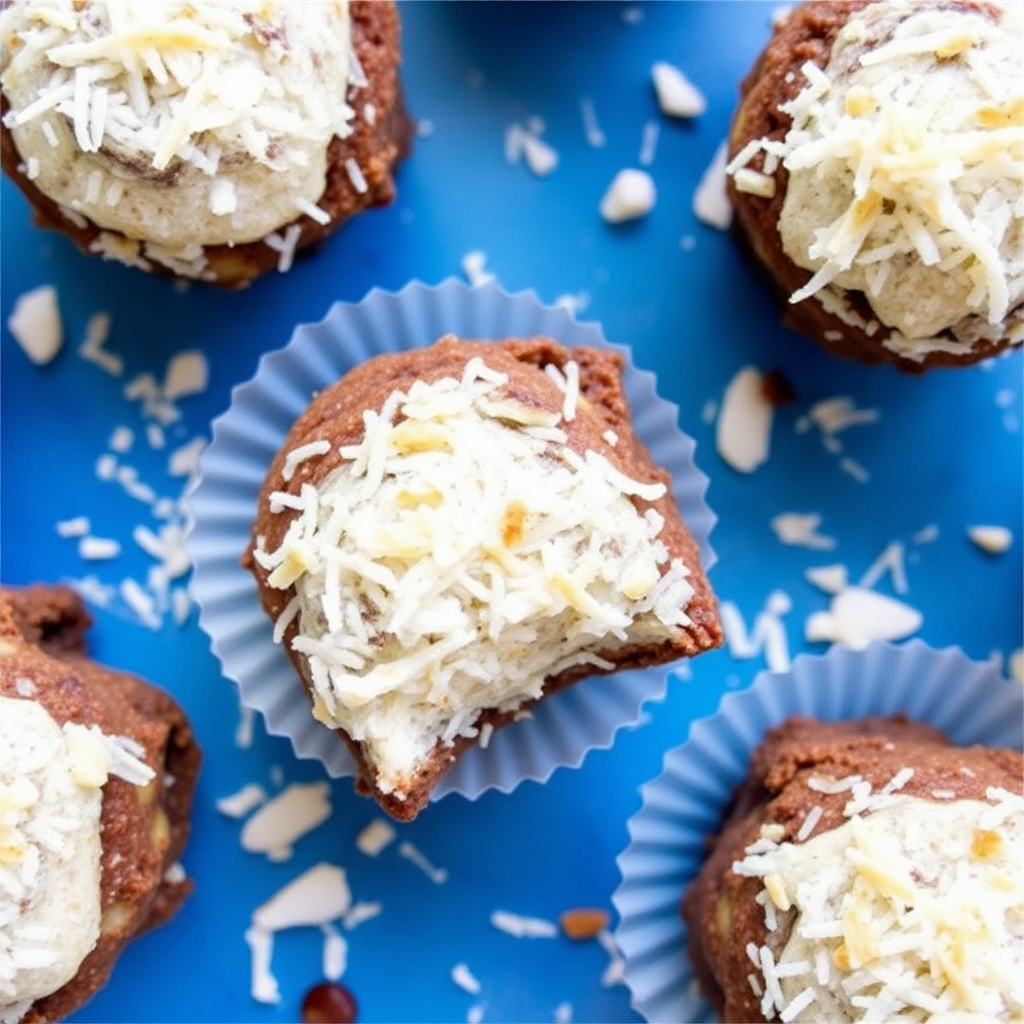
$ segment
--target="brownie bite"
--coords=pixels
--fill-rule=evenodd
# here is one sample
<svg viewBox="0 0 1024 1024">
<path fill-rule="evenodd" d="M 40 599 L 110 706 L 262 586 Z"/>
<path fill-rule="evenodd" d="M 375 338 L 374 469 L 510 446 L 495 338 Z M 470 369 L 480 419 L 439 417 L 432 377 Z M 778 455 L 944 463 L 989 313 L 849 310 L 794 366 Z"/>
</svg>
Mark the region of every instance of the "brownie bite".
<svg viewBox="0 0 1024 1024">
<path fill-rule="evenodd" d="M 532 704 L 587 676 L 692 657 L 723 642 L 714 597 L 700 565 L 699 548 L 676 509 L 669 479 L 634 433 L 622 382 L 623 358 L 615 352 L 583 347 L 569 349 L 545 337 L 476 341 L 447 336 L 428 347 L 375 356 L 321 391 L 295 423 L 270 467 L 259 497 L 245 563 L 255 575 L 261 602 L 307 690 L 315 717 L 347 742 L 357 765 L 359 785 L 397 819 L 414 818 L 460 753 L 472 745 L 485 744 L 494 729 L 524 715 Z"/>
<path fill-rule="evenodd" d="M 737 236 L 784 305 L 783 321 L 836 355 L 869 364 L 888 363 L 910 372 L 972 364 L 1024 343 L 1024 104 L 1024 20 L 1017 5 L 972 1 L 812 0 L 780 16 L 770 40 L 744 81 L 729 133 L 727 179 Z"/>
<path fill-rule="evenodd" d="M 78 596 L 66 587 L 37 586 L 0 589 L 0 1020 L 34 1022 L 63 1020 L 105 985 L 121 951 L 135 937 L 173 916 L 193 887 L 179 860 L 188 837 L 190 812 L 201 756 L 183 711 L 169 695 L 137 677 L 98 664 L 90 658 L 84 640 L 91 621 Z"/>
<path fill-rule="evenodd" d="M 953 746 L 939 730 L 896 716 L 831 723 L 797 716 L 770 730 L 752 757 L 747 779 L 737 790 L 697 878 L 684 894 L 681 911 L 688 928 L 690 957 L 700 985 L 724 1021 L 1017 1020 L 1024 1011 L 1024 759 L 1017 749 Z"/>
</svg>

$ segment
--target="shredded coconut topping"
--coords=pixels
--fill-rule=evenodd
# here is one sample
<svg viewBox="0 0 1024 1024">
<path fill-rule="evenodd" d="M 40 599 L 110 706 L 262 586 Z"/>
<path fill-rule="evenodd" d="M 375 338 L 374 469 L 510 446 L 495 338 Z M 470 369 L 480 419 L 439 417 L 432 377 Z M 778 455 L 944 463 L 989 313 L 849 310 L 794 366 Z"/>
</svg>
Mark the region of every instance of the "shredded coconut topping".
<svg viewBox="0 0 1024 1024">
<path fill-rule="evenodd" d="M 885 344 L 905 357 L 919 359 L 935 348 L 963 349 L 982 337 L 1024 342 L 1024 25 L 1016 5 L 1007 5 L 994 20 L 979 12 L 900 2 L 873 4 L 852 17 L 837 38 L 827 68 L 804 65 L 805 88 L 782 109 L 793 121 L 783 142 L 761 139 L 737 154 L 728 168 L 737 180 L 757 153 L 785 166 L 790 176 L 779 228 L 786 254 L 814 275 L 791 299 L 795 303 L 816 295 L 834 306 L 838 288 L 863 292 L 880 320 L 893 330 Z M 951 330 L 957 340 L 936 337 Z"/>
<path fill-rule="evenodd" d="M 39 156 L 35 184 L 74 216 L 84 216 L 102 228 L 129 236 L 123 254 L 111 235 L 102 243 L 109 255 L 135 262 L 156 260 L 192 277 L 203 273 L 201 245 L 252 242 L 295 218 L 297 211 L 314 211 L 326 181 L 326 149 L 332 137 L 349 135 L 354 112 L 346 101 L 354 71 L 347 0 L 302 5 L 271 0 L 29 0 L 8 6 L 0 16 L 4 57 L 0 84 L 11 106 L 5 120 L 23 157 Z M 144 257 L 135 239 L 146 238 Z"/>
<path fill-rule="evenodd" d="M 1024 795 L 992 789 L 985 799 L 937 803 L 896 793 L 910 776 L 905 771 L 876 794 L 860 779 L 819 780 L 815 788 L 827 793 L 851 789 L 861 797 L 856 806 L 847 805 L 847 823 L 802 842 L 767 843 L 760 839 L 733 868 L 740 874 L 762 878 L 766 926 L 774 932 L 785 914 L 788 938 L 774 956 L 768 947 L 748 947 L 764 1017 L 792 1021 L 842 1020 L 887 1021 L 955 1020 L 962 1023 L 1019 1019 L 1024 1011 Z"/>
<path fill-rule="evenodd" d="M 392 393 L 381 411 L 365 411 L 363 441 L 339 451 L 344 461 L 317 486 L 302 484 L 297 493 L 273 492 L 269 509 L 292 516 L 283 541 L 271 552 L 260 537 L 253 553 L 272 587 L 296 590 L 275 630 L 281 638 L 296 616 L 299 630 L 291 643 L 308 661 L 317 719 L 363 743 L 383 791 L 403 794 L 411 774 L 438 744 L 477 734 L 477 719 L 484 708 L 511 711 L 540 696 L 546 679 L 576 665 L 607 670 L 616 647 L 668 639 L 689 621 L 684 611 L 693 593 L 686 566 L 669 555 L 659 536 L 665 520 L 653 510 L 641 515 L 630 496 L 653 502 L 665 494 L 665 485 L 630 479 L 594 450 L 582 456 L 568 448 L 562 425 L 575 410 L 577 370 L 566 370 L 564 409 L 551 413 L 525 406 L 504 393 L 506 377 L 473 358 L 459 380 L 448 378 Z"/>
</svg>

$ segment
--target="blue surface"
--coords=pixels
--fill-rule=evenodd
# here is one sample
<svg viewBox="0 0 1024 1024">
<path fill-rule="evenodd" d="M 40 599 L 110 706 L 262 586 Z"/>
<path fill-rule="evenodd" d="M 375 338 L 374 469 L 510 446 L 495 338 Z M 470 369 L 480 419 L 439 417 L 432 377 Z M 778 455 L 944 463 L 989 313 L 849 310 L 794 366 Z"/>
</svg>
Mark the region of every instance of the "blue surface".
<svg viewBox="0 0 1024 1024">
<path fill-rule="evenodd" d="M 155 525 L 144 506 L 94 473 L 116 425 L 132 426 L 136 445 L 122 458 L 162 494 L 178 495 L 182 482 L 167 475 L 168 450 L 207 430 L 264 352 L 285 344 L 295 323 L 320 319 L 335 299 L 357 300 L 373 285 L 395 290 L 414 277 L 431 283 L 458 274 L 467 251 L 485 251 L 488 269 L 510 290 L 533 288 L 543 301 L 586 294 L 582 318 L 601 321 L 608 339 L 632 346 L 637 365 L 658 372 L 660 393 L 680 406 L 680 425 L 697 440 L 697 463 L 711 478 L 708 501 L 716 512 L 714 588 L 751 623 L 775 588 L 794 602 L 784 621 L 791 651 L 823 649 L 803 642 L 803 620 L 828 602 L 804 577 L 806 568 L 841 561 L 856 580 L 893 540 L 907 545 L 908 600 L 925 614 L 917 636 L 937 646 L 960 644 L 971 658 L 1007 657 L 1022 644 L 1022 470 L 1020 353 L 983 367 L 916 377 L 841 362 L 777 326 L 775 310 L 725 234 L 699 224 L 692 213 L 692 193 L 725 131 L 739 80 L 767 35 L 772 3 L 630 3 L 403 5 L 406 89 L 412 113 L 432 126 L 400 173 L 397 203 L 352 222 L 316 255 L 242 293 L 186 289 L 81 255 L 63 238 L 36 229 L 17 190 L 2 184 L 2 320 L 18 295 L 43 282 L 57 285 L 68 338 L 60 357 L 42 369 L 29 363 L 4 326 L 0 377 L 2 578 L 8 585 L 94 575 L 112 584 L 153 564 L 130 540 L 135 524 Z M 260 1006 L 249 995 L 249 954 L 243 938 L 253 908 L 304 868 L 324 859 L 346 867 L 355 900 L 380 900 L 384 912 L 350 932 L 347 981 L 369 1021 L 461 1021 L 477 1005 L 490 1021 L 550 1021 L 568 1003 L 576 1021 L 635 1021 L 625 987 L 600 983 L 609 958 L 596 942 L 510 938 L 488 923 L 495 908 L 551 919 L 574 905 L 609 906 L 628 818 L 639 806 L 638 786 L 659 772 L 664 752 L 684 740 L 693 717 L 713 712 L 723 691 L 749 684 L 765 659 L 733 657 L 726 649 L 700 658 L 640 726 L 547 783 L 478 799 L 445 798 L 399 832 L 449 875 L 437 886 L 392 846 L 374 860 L 355 851 L 353 837 L 377 812 L 344 781 L 332 784 L 333 815 L 279 864 L 243 853 L 238 843 L 240 823 L 218 814 L 213 802 L 253 780 L 274 792 L 282 782 L 322 778 L 318 765 L 296 761 L 286 742 L 257 734 L 249 750 L 236 746 L 237 703 L 195 621 L 152 630 L 116 607 L 96 610 L 91 642 L 97 658 L 160 682 L 186 704 L 207 754 L 185 863 L 198 888 L 178 918 L 127 950 L 106 990 L 74 1018 L 81 1021 L 280 1021 L 296 1019 L 302 993 L 320 978 L 321 934 L 309 928 L 278 936 L 273 965 L 283 993 L 278 1006 Z M 751 475 L 738 474 L 719 458 L 706 409 L 743 365 L 784 371 L 798 397 L 776 414 L 770 461 Z M 137 404 L 124 399 L 124 384 L 143 371 L 161 376 L 172 354 L 202 348 L 212 368 L 206 392 L 180 401 L 183 418 L 162 452 L 149 449 Z M 658 187 L 658 205 L 641 223 L 610 229 L 596 212 L 600 196 L 617 169 L 636 164 L 646 122 L 661 125 L 652 172 Z M 846 454 L 868 471 L 865 483 L 846 473 L 815 431 L 796 428 L 815 401 L 840 395 L 880 417 L 839 434 Z M 677 63 L 708 97 L 708 111 L 692 123 L 673 122 L 658 113 L 648 74 L 656 59 Z M 560 165 L 542 181 L 503 157 L 504 129 L 533 116 L 542 118 Z M 95 533 L 121 539 L 124 553 L 111 563 L 84 563 L 54 523 L 87 514 Z M 769 521 L 781 512 L 817 512 L 836 549 L 822 552 L 780 544 Z M 114 378 L 76 354 L 91 313 L 113 315 L 109 348 L 125 357 L 124 376 Z M 966 528 L 977 523 L 1001 524 L 1015 531 L 1010 551 L 989 556 L 967 541 Z M 588 96 L 608 142 L 598 149 L 586 142 L 579 105 Z M 455 986 L 449 971 L 464 961 L 483 986 L 476 997 Z M 914 539 L 930 524 L 939 528 L 930 543 Z M 875 588 L 894 593 L 888 575 Z"/>
</svg>

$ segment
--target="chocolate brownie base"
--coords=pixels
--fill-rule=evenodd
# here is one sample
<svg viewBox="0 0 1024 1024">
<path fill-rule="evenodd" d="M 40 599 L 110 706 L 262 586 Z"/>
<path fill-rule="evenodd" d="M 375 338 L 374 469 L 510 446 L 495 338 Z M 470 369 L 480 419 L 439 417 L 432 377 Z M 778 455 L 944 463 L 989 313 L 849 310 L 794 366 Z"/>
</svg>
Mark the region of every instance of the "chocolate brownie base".
<svg viewBox="0 0 1024 1024">
<path fill-rule="evenodd" d="M 261 604 L 275 622 L 294 594 L 294 588 L 282 590 L 267 586 L 266 574 L 251 554 L 259 536 L 268 550 L 276 549 L 285 535 L 291 517 L 269 512 L 269 495 L 278 489 L 297 495 L 304 484 L 317 485 L 341 463 L 338 447 L 357 443 L 364 436 L 363 410 L 380 409 L 391 392 L 408 389 L 417 379 L 429 383 L 445 377 L 460 377 L 466 363 L 475 356 L 483 358 L 490 369 L 508 374 L 507 397 L 555 413 L 563 407 L 562 391 L 539 369 L 550 364 L 562 369 L 572 359 L 579 365 L 580 404 L 575 420 L 562 424 L 570 447 L 581 455 L 590 449 L 604 454 L 619 471 L 634 479 L 666 485 L 666 495 L 652 502 L 631 498 L 640 513 L 651 507 L 666 520 L 660 536 L 671 555 L 689 567 L 694 594 L 685 610 L 692 624 L 680 628 L 672 640 L 657 644 L 629 645 L 607 655 L 617 670 L 659 664 L 720 646 L 724 638 L 714 595 L 700 567 L 700 551 L 674 504 L 668 472 L 654 465 L 645 446 L 634 434 L 622 382 L 623 360 L 617 353 L 586 347 L 568 349 L 545 337 L 491 341 L 460 340 L 449 336 L 426 348 L 378 356 L 354 368 L 335 384 L 321 391 L 294 425 L 270 467 L 259 497 L 250 546 L 242 562 L 256 576 Z M 359 745 L 339 732 L 350 748 L 358 767 L 357 788 L 374 796 L 389 814 L 400 820 L 411 820 L 426 804 L 439 779 L 474 740 L 460 737 L 451 745 L 438 745 L 405 800 L 376 790 Z M 300 463 L 289 482 L 281 477 L 287 452 L 324 437 L 332 442 L 329 454 Z M 563 672 L 546 680 L 544 697 L 597 671 L 592 665 Z M 291 647 L 299 626 L 294 620 L 284 633 L 283 645 L 309 691 L 308 665 Z M 484 712 L 477 725 L 501 727 L 521 715 L 526 706 L 512 713 Z M 612 430 L 619 441 L 613 448 L 603 436 Z"/>
<path fill-rule="evenodd" d="M 98 726 L 105 734 L 129 737 L 143 747 L 142 759 L 157 772 L 153 781 L 141 788 L 112 775 L 102 789 L 101 936 L 72 981 L 45 998 L 36 1001 L 23 1018 L 24 1024 L 63 1019 L 104 986 L 120 953 L 131 939 L 172 917 L 192 888 L 192 882 L 178 871 L 168 872 L 178 862 L 189 833 L 189 817 L 201 756 L 184 713 L 169 695 L 136 677 L 98 664 L 89 658 L 84 637 L 92 622 L 79 597 L 67 587 L 32 586 L 24 589 L 0 588 L 0 694 L 14 698 L 32 697 L 60 724 L 67 722 Z"/>
<path fill-rule="evenodd" d="M 751 964 L 746 951 L 749 944 L 781 946 L 786 939 L 782 929 L 769 937 L 763 907 L 754 901 L 764 880 L 735 873 L 732 868 L 766 823 L 778 824 L 784 830 L 779 842 L 793 842 L 812 807 L 822 809 L 815 835 L 844 825 L 849 791 L 829 795 L 808 785 L 814 775 L 842 778 L 857 774 L 879 791 L 903 769 L 911 766 L 915 772 L 899 793 L 933 801 L 936 790 L 952 794 L 952 798 L 984 800 L 989 786 L 1020 793 L 1024 783 L 1024 759 L 1018 751 L 977 746 L 956 748 L 939 730 L 898 716 L 830 723 L 795 716 L 769 732 L 752 757 L 748 777 L 736 791 L 699 874 L 682 899 L 681 911 L 689 932 L 689 952 L 697 979 L 723 1021 L 764 1022 L 759 1000 L 748 980 Z"/>
<path fill-rule="evenodd" d="M 889 363 L 908 373 L 919 374 L 932 367 L 969 365 L 988 358 L 1005 348 L 1005 342 L 981 341 L 959 352 L 933 351 L 920 362 L 899 356 L 884 346 L 885 328 L 869 333 L 865 326 L 878 320 L 862 292 L 842 291 L 851 315 L 842 318 L 826 309 L 815 297 L 791 305 L 788 298 L 810 280 L 812 273 L 794 263 L 783 250 L 777 226 L 786 196 L 788 172 L 781 164 L 773 174 L 776 185 L 774 195 L 768 199 L 738 190 L 732 177 L 727 177 L 727 191 L 734 210 L 733 233 L 758 275 L 777 296 L 784 326 L 821 344 L 832 355 L 870 365 Z M 812 0 L 794 7 L 775 27 L 771 38 L 740 86 L 739 101 L 728 134 L 728 156 L 735 157 L 749 142 L 763 138 L 781 141 L 790 129 L 790 118 L 778 109 L 796 97 L 807 83 L 801 67 L 808 61 L 825 68 L 838 33 L 851 16 L 875 0 Z M 941 0 L 928 6 L 976 11 L 997 17 L 992 5 L 970 0 Z M 764 153 L 757 154 L 748 166 L 762 171 Z"/>
<path fill-rule="evenodd" d="M 329 145 L 325 191 L 316 204 L 331 216 L 328 224 L 321 224 L 304 214 L 291 222 L 300 228 L 295 252 L 311 252 L 346 221 L 363 210 L 391 203 L 395 194 L 394 168 L 410 151 L 414 124 L 405 109 L 399 73 L 400 55 L 400 19 L 392 0 L 351 0 L 352 45 L 369 83 L 360 90 L 361 109 L 369 102 L 377 112 L 372 125 L 363 115 L 354 118 L 352 135 L 344 139 L 334 137 Z M 59 207 L 29 180 L 9 130 L 0 123 L 0 160 L 5 171 L 29 199 L 38 225 L 68 234 L 83 252 L 92 252 L 101 234 L 115 234 L 88 222 L 83 226 L 68 219 Z M 278 266 L 280 254 L 261 240 L 241 244 L 205 246 L 204 251 L 207 263 L 201 279 L 230 288 L 242 287 Z M 366 190 L 357 189 L 345 167 L 348 160 L 355 159 L 365 179 Z M 151 272 L 164 276 L 174 276 L 172 270 L 154 260 L 149 260 Z M 4 98 L 0 110 L 6 114 L 8 104 Z M 291 225 L 281 224 L 279 234 Z"/>
</svg>

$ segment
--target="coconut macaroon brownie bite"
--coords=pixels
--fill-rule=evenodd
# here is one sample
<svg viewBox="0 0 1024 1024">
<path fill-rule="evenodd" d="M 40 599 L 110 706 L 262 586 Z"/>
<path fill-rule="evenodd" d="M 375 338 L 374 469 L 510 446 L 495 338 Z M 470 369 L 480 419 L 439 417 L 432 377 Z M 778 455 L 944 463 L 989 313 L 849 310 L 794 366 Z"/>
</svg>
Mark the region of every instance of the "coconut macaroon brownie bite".
<svg viewBox="0 0 1024 1024">
<path fill-rule="evenodd" d="M 387 0 L 333 0 L 308 4 L 274 0 L 18 0 L 0 12 L 3 167 L 27 196 L 39 223 L 69 234 L 81 249 L 150 271 L 237 287 L 272 269 L 288 270 L 296 252 L 323 240 L 354 214 L 393 199 L 395 164 L 408 150 L 412 126 L 404 110 L 398 73 L 400 24 L 396 6 Z"/>
<path fill-rule="evenodd" d="M 699 549 L 675 506 L 668 477 L 634 434 L 622 382 L 624 358 L 615 351 L 585 347 L 567 348 L 546 337 L 471 342 L 449 335 L 424 348 L 374 356 L 319 393 L 293 426 L 266 474 L 244 562 L 255 575 L 262 604 L 312 700 L 312 715 L 347 741 L 357 767 L 357 785 L 397 819 L 411 819 L 425 806 L 439 781 L 467 747 L 486 744 L 493 730 L 526 714 L 532 704 L 589 675 L 668 662 L 713 648 L 723 641 L 714 598 L 700 564 Z"/>
<path fill-rule="evenodd" d="M 891 363 L 906 371 L 971 364 L 1024 343 L 1024 11 L 1015 3 L 915 0 L 812 0 L 785 14 L 743 83 L 730 131 L 727 182 L 739 237 L 785 303 L 784 323 L 838 355 L 870 364 Z"/>
<path fill-rule="evenodd" d="M 99 665 L 88 657 L 84 637 L 91 621 L 76 593 L 64 587 L 35 586 L 26 588 L 0 588 L 0 1020 L 7 1024 L 63 1020 L 104 986 L 123 948 L 138 935 L 172 917 L 193 887 L 179 862 L 189 831 L 190 810 L 201 757 L 185 715 L 170 696 L 134 676 Z"/>
<path fill-rule="evenodd" d="M 682 900 L 691 960 L 705 993 L 724 1021 L 1012 1021 L 1024 1016 L 1024 758 L 1019 750 L 981 746 L 957 747 L 933 727 L 898 716 L 831 722 L 796 716 L 770 730 L 752 756 L 748 777 L 736 792 L 709 855 Z"/>
</svg>

